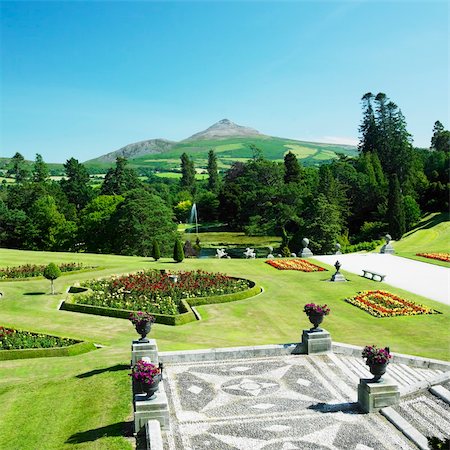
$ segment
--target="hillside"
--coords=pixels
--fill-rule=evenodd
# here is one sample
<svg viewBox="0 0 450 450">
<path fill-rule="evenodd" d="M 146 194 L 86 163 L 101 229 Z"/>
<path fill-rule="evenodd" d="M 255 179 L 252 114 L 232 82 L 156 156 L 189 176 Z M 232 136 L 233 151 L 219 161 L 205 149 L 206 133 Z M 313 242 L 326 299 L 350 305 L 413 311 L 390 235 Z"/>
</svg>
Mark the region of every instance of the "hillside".
<svg viewBox="0 0 450 450">
<path fill-rule="evenodd" d="M 261 149 L 264 157 L 274 161 L 282 161 L 287 151 L 293 151 L 304 166 L 316 166 L 336 158 L 336 153 L 341 153 L 351 157 L 356 156 L 357 150 L 355 146 L 307 142 L 284 138 L 267 136 L 254 129 L 236 124 L 227 119 L 223 119 L 204 130 L 194 134 L 181 142 L 175 142 L 161 139 L 144 141 L 128 145 L 120 149 L 97 158 L 85 162 L 87 166 L 102 166 L 111 164 L 117 156 L 126 156 L 132 167 L 146 167 L 161 171 L 179 170 L 181 154 L 185 152 L 191 156 L 197 168 L 205 168 L 207 164 L 207 154 L 210 149 L 214 149 L 217 155 L 219 169 L 226 170 L 234 161 L 245 161 L 252 157 L 252 151 L 250 147 L 252 144 Z"/>
</svg>

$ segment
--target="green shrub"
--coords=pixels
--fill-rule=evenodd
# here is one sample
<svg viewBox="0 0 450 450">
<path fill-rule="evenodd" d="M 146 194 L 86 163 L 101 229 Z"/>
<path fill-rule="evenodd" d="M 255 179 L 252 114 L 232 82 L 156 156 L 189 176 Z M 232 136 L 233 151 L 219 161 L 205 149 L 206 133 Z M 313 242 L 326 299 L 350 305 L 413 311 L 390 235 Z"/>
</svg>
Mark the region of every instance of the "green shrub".
<svg viewBox="0 0 450 450">
<path fill-rule="evenodd" d="M 182 244 L 180 240 L 176 240 L 175 242 L 173 255 L 173 259 L 178 263 L 182 262 L 184 259 L 184 253 Z"/>
<path fill-rule="evenodd" d="M 153 240 L 152 247 L 152 257 L 157 261 L 160 259 L 161 255 L 160 248 L 159 244 L 157 240 Z"/>
<path fill-rule="evenodd" d="M 0 361 L 32 358 L 51 357 L 59 357 L 74 356 L 88 352 L 96 349 L 95 345 L 90 342 L 82 342 L 66 347 L 60 347 L 40 349 L 29 349 L 7 350 L 0 350 Z"/>
</svg>

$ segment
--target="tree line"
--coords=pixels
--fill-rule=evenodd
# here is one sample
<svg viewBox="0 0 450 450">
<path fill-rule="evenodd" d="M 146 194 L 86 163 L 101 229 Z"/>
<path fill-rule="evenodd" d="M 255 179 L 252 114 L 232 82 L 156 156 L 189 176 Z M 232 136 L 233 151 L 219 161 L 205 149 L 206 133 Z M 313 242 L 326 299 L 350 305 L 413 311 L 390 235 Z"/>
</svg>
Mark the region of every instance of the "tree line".
<svg viewBox="0 0 450 450">
<path fill-rule="evenodd" d="M 150 172 L 144 182 L 122 157 L 117 158 L 115 166 L 108 170 L 100 187 L 95 188 L 91 185 L 87 168 L 72 157 L 64 165 L 65 177 L 59 181 L 50 181 L 48 168 L 41 156 L 37 154 L 31 173 L 22 156 L 18 152 L 11 160 L 7 173 L 15 179 L 15 183 L 0 185 L 0 243 L 1 247 L 40 250 L 79 251 L 151 256 L 156 240 L 163 256 L 171 255 L 177 238 L 177 223 L 187 221 L 193 202 L 197 204 L 198 215 L 201 222 L 223 222 L 232 230 L 243 230 L 249 235 L 277 235 L 282 237 L 284 251 L 299 251 L 302 237 L 309 237 L 313 251 L 324 253 L 332 251 L 336 242 L 346 245 L 377 239 L 388 232 L 397 240 L 417 222 L 423 211 L 448 211 L 450 134 L 438 120 L 432 131 L 430 150 L 414 148 L 405 119 L 399 107 L 384 94 L 367 93 L 362 98 L 362 118 L 360 126 L 359 157 L 351 158 L 341 155 L 331 163 L 315 168 L 303 167 L 293 152 L 288 152 L 282 163 L 267 160 L 256 146 L 252 145 L 253 158 L 246 162 L 235 162 L 223 176 L 219 175 L 216 153 L 211 149 L 208 155 L 208 180 L 196 180 L 194 162 L 186 152 L 181 157 L 181 180 L 159 178 Z"/>
</svg>

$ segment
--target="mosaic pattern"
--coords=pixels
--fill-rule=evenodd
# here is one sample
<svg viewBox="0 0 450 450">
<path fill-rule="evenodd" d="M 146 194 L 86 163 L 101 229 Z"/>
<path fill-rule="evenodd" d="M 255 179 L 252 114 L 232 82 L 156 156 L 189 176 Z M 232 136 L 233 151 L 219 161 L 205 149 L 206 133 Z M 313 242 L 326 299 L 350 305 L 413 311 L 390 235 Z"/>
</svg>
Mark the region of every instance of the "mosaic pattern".
<svg viewBox="0 0 450 450">
<path fill-rule="evenodd" d="M 350 377 L 327 355 L 310 357 L 304 355 L 214 362 L 173 364 L 166 366 L 166 390 L 170 403 L 172 430 L 167 436 L 166 448 L 170 450 L 190 449 L 227 450 L 246 449 L 265 450 L 326 450 L 348 450 L 411 449 L 415 448 L 393 427 L 382 416 L 360 414 L 356 402 L 356 381 Z"/>
</svg>

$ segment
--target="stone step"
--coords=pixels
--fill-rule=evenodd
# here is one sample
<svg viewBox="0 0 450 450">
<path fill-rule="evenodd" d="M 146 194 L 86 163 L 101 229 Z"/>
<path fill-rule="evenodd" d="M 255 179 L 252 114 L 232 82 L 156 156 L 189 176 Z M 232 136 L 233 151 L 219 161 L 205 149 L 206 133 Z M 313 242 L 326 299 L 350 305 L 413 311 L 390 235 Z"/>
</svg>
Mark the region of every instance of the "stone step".
<svg viewBox="0 0 450 450">
<path fill-rule="evenodd" d="M 443 386 L 441 385 L 431 386 L 430 391 L 431 393 L 439 398 L 448 404 L 450 404 L 450 391 Z"/>
<path fill-rule="evenodd" d="M 405 422 L 399 421 L 406 431 L 413 430 L 410 438 L 419 446 L 425 442 L 427 437 L 435 436 L 441 438 L 450 437 L 450 407 L 448 401 L 441 399 L 441 395 L 435 395 L 434 392 L 439 393 L 450 401 L 450 392 L 446 389 L 439 385 L 430 388 L 430 391 L 423 391 L 401 398 L 399 405 L 392 407 L 395 414 L 388 410 L 388 416 L 382 411 L 390 421 L 389 414 L 396 420 L 400 417 Z M 405 435 L 409 436 L 405 431 Z M 425 441 L 420 436 L 424 437 Z"/>
</svg>

